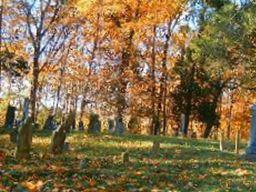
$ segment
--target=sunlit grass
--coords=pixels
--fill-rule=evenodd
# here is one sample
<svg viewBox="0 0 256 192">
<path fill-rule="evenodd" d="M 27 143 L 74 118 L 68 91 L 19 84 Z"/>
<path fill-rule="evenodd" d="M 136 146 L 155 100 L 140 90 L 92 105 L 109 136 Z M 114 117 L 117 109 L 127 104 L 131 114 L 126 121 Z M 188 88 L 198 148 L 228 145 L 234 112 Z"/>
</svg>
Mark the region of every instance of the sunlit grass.
<svg viewBox="0 0 256 192">
<path fill-rule="evenodd" d="M 14 145 L 10 143 L 8 135 L 0 135 L 0 147 L 7 153 L 3 170 L 5 170 L 4 177 L 1 177 L 0 181 L 6 189 L 28 180 L 35 182 L 42 181 L 45 187 L 49 187 L 49 190 L 56 188 L 83 190 L 106 190 L 110 191 L 131 190 L 138 190 L 145 191 L 154 190 L 191 191 L 251 191 L 256 190 L 256 186 L 253 174 L 256 170 L 255 164 L 240 160 L 238 156 L 233 153 L 233 145 L 230 141 L 226 143 L 226 151 L 220 153 L 217 141 L 197 139 L 199 140 L 178 138 L 130 135 L 119 137 L 111 135 L 89 135 L 79 132 L 75 132 L 68 135 L 67 139 L 71 147 L 70 151 L 58 156 L 52 156 L 48 153 L 51 140 L 51 134 L 42 132 L 34 134 L 33 141 L 32 156 L 30 160 L 26 161 L 16 161 L 13 155 Z M 156 155 L 152 155 L 151 150 L 153 141 L 161 141 L 161 147 L 160 152 Z M 126 151 L 130 154 L 130 164 L 126 165 L 122 164 L 121 154 Z M 81 162 L 88 161 L 88 165 L 81 167 Z"/>
</svg>

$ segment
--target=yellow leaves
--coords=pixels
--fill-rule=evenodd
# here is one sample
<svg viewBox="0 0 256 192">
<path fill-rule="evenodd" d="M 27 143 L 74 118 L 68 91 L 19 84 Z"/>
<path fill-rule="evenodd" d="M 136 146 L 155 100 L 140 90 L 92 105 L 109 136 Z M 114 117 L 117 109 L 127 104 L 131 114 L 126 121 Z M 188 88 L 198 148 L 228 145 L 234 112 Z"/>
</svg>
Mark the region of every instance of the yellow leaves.
<svg viewBox="0 0 256 192">
<path fill-rule="evenodd" d="M 115 22 L 117 21 L 125 28 L 140 29 L 144 27 L 148 27 L 150 25 L 161 24 L 173 19 L 184 9 L 185 1 L 177 0 L 167 0 L 163 1 L 155 0 L 150 1 L 146 0 L 111 0 L 79 0 L 76 5 L 79 11 L 83 13 L 87 17 L 94 18 L 98 18 L 92 14 L 96 15 L 100 14 L 105 17 L 105 23 L 111 22 Z"/>
<path fill-rule="evenodd" d="M 66 172 L 67 170 L 68 172 L 67 168 L 60 166 L 53 165 L 49 165 L 49 167 L 48 168 L 53 171 L 57 173 L 57 174 L 61 174 Z"/>
<path fill-rule="evenodd" d="M 76 8 L 80 11 L 85 12 L 90 11 L 95 2 L 97 1 L 93 0 L 78 0 L 76 3 Z"/>
<path fill-rule="evenodd" d="M 187 39 L 187 34 L 184 32 L 178 32 L 180 33 L 176 33 L 172 35 L 172 39 L 174 43 L 175 44 L 182 47 L 184 46 L 188 38 Z"/>
<path fill-rule="evenodd" d="M 39 192 L 42 187 L 44 184 L 40 179 L 39 181 L 38 181 L 35 183 L 31 181 L 26 181 L 22 183 L 21 184 L 21 185 L 29 190 L 29 192 Z"/>
</svg>

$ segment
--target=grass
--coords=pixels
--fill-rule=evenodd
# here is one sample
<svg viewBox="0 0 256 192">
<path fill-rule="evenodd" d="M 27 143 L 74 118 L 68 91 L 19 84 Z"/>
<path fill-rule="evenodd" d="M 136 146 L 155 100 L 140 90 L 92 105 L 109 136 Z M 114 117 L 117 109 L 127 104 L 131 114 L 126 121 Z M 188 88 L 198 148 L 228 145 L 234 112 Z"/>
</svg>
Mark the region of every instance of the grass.
<svg viewBox="0 0 256 192">
<path fill-rule="evenodd" d="M 9 191 L 12 189 L 23 191 L 26 187 L 32 191 L 36 191 L 37 184 L 41 186 L 41 191 L 65 190 L 72 189 L 75 191 L 200 191 L 204 192 L 209 191 L 256 191 L 255 175 L 256 167 L 254 163 L 244 161 L 232 152 L 233 148 L 233 143 L 226 143 L 226 151 L 221 153 L 218 149 L 218 142 L 209 140 L 196 140 L 179 138 L 129 135 L 121 137 L 109 135 L 100 135 L 90 136 L 86 134 L 77 132 L 71 133 L 67 139 L 71 146 L 71 150 L 59 156 L 51 156 L 46 154 L 50 143 L 50 133 L 40 132 L 34 135 L 32 155 L 31 159 L 26 161 L 18 161 L 13 157 L 14 145 L 10 143 L 7 135 L 0 135 L 0 149 L 4 150 L 6 155 L 0 167 L 0 191 Z M 152 156 L 151 151 L 152 143 L 155 139 L 161 142 L 161 148 L 159 154 Z M 122 163 L 121 154 L 128 150 L 130 157 L 130 163 L 125 165 Z"/>
</svg>

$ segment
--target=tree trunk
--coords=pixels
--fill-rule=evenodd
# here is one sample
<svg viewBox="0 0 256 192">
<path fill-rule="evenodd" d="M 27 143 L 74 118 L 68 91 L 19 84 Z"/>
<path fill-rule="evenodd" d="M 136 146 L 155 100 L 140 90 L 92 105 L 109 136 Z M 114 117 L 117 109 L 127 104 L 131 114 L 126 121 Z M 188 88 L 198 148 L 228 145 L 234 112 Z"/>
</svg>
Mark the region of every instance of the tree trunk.
<svg viewBox="0 0 256 192">
<path fill-rule="evenodd" d="M 165 81 L 164 89 L 163 102 L 163 135 L 166 135 L 167 128 L 167 124 L 166 109 L 167 94 L 167 81 Z"/>
<path fill-rule="evenodd" d="M 184 115 L 184 125 L 182 129 L 182 135 L 186 137 L 187 137 L 188 133 L 189 125 L 190 122 L 191 108 L 192 97 L 190 96 L 187 101 L 187 104 Z"/>
<path fill-rule="evenodd" d="M 2 35 L 3 27 L 2 22 L 3 24 L 2 20 L 3 22 L 3 12 L 4 6 L 3 8 L 4 4 L 4 0 L 2 0 L 2 3 L 0 7 L 0 53 L 2 50 Z M 1 85 L 2 71 L 2 62 L 0 59 L 0 93 L 1 91 Z"/>
<path fill-rule="evenodd" d="M 153 135 L 154 133 L 154 128 L 155 130 L 154 126 L 155 124 L 154 119 L 156 114 L 155 109 L 155 94 L 156 90 L 155 83 L 156 85 L 155 74 L 155 51 L 156 35 L 156 27 L 154 24 L 153 31 L 153 35 L 154 33 L 152 47 L 151 61 L 152 59 L 151 74 L 152 87 L 151 90 L 151 105 L 152 115 L 151 119 L 150 134 Z"/>
<path fill-rule="evenodd" d="M 160 119 L 158 115 L 156 115 L 153 120 L 154 124 L 154 135 L 159 135 L 160 134 L 160 130 L 161 124 Z"/>
<path fill-rule="evenodd" d="M 238 154 L 239 154 L 240 142 L 240 130 L 241 129 L 237 130 L 236 134 L 235 145 L 235 153 Z"/>
<path fill-rule="evenodd" d="M 204 133 L 203 137 L 206 138 L 208 138 L 211 132 L 213 125 L 212 123 L 207 123 Z"/>
<path fill-rule="evenodd" d="M 31 102 L 31 117 L 32 123 L 36 123 L 36 106 L 38 85 L 39 71 L 39 63 L 38 59 L 39 60 L 37 56 L 34 57 L 33 66 L 33 84 L 31 88 L 30 98 Z"/>
<path fill-rule="evenodd" d="M 230 140 L 231 130 L 231 124 L 232 116 L 233 102 L 233 95 L 231 92 L 230 99 L 230 104 L 228 118 L 227 134 L 226 136 L 228 140 Z"/>
<path fill-rule="evenodd" d="M 223 151 L 224 147 L 223 141 L 224 137 L 223 132 L 224 131 L 220 130 L 219 137 L 219 143 L 220 151 Z"/>
</svg>

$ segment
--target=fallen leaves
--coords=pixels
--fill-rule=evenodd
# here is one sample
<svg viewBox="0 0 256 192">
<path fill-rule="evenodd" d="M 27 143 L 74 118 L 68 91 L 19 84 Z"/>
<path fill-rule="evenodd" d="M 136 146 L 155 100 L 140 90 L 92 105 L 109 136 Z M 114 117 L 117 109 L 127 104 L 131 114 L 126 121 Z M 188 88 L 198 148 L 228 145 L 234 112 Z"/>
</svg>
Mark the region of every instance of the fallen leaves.
<svg viewBox="0 0 256 192">
<path fill-rule="evenodd" d="M 41 191 L 39 190 L 43 187 L 44 183 L 44 182 L 40 180 L 36 182 L 37 183 L 30 181 L 26 181 L 21 183 L 21 185 L 29 190 L 29 192 L 36 192 Z"/>
<path fill-rule="evenodd" d="M 249 175 L 249 172 L 248 171 L 244 169 L 239 168 L 235 170 L 235 174 L 239 176 L 245 176 Z"/>
<path fill-rule="evenodd" d="M 123 137 L 106 136 L 88 137 L 84 138 L 83 134 L 70 134 L 70 141 L 75 150 L 65 155 L 43 159 L 36 156 L 29 161 L 25 162 L 16 161 L 13 157 L 8 154 L 1 155 L 6 163 L 1 170 L 4 170 L 0 176 L 0 190 L 7 191 L 13 187 L 25 188 L 29 191 L 35 192 L 40 191 L 66 191 L 70 190 L 81 191 L 107 191 L 111 189 L 114 191 L 136 191 L 143 189 L 142 191 L 162 190 L 180 191 L 184 190 L 189 191 L 206 191 L 209 187 L 213 190 L 220 191 L 231 190 L 232 185 L 238 187 L 243 191 L 249 186 L 254 186 L 254 181 L 251 176 L 256 169 L 253 164 L 234 160 L 237 157 L 211 150 L 213 143 L 203 143 L 187 140 L 188 145 L 181 144 L 181 139 L 168 138 L 166 142 L 162 136 L 164 146 L 159 155 L 155 157 L 150 156 L 151 145 L 152 141 L 150 137 Z M 36 150 L 34 152 L 42 151 L 46 150 L 51 138 L 39 136 L 35 141 Z M 127 145 L 130 150 L 132 160 L 130 166 L 124 166 L 121 162 L 120 154 L 123 152 Z M 143 138 L 143 142 L 139 140 Z M 43 138 L 44 145 L 41 138 Z"/>
<path fill-rule="evenodd" d="M 0 169 L 2 165 L 3 167 L 5 159 L 6 155 L 4 151 L 0 150 Z"/>
</svg>

